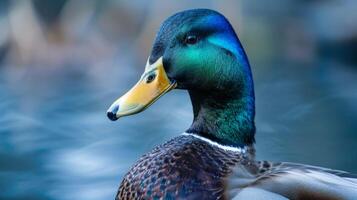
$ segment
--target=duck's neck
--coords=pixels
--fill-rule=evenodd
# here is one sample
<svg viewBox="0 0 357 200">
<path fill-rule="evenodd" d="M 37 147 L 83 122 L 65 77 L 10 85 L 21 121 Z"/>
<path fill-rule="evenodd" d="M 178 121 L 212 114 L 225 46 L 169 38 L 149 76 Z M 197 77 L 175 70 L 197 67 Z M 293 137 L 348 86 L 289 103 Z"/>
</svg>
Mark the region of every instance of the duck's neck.
<svg viewBox="0 0 357 200">
<path fill-rule="evenodd" d="M 254 142 L 255 129 L 254 118 L 255 113 L 254 94 L 246 93 L 247 95 L 235 95 L 230 92 L 224 93 L 205 92 L 193 91 L 189 91 L 190 97 L 192 102 L 194 114 L 194 119 L 192 125 L 186 132 L 199 135 L 223 145 L 238 147 L 252 146 Z"/>
</svg>

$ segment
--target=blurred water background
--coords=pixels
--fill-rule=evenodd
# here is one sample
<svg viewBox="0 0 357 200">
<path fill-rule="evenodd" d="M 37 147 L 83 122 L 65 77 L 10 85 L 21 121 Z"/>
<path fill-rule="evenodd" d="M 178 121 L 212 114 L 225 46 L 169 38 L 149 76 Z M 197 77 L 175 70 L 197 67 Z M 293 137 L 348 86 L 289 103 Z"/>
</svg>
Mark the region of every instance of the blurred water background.
<svg viewBox="0 0 357 200">
<path fill-rule="evenodd" d="M 172 13 L 189 8 L 211 8 L 222 12 L 233 24 L 249 56 L 255 80 L 257 112 L 257 159 L 297 162 L 339 169 L 357 173 L 357 25 L 357 0 L 328 0 L 214 1 L 210 0 L 190 1 L 147 1 L 141 0 L 125 1 L 103 0 L 43 0 L 19 1 L 0 0 L 0 200 L 70 200 L 77 199 L 96 200 L 113 199 L 122 177 L 139 156 L 155 146 L 183 132 L 192 122 L 191 107 L 187 93 L 183 91 L 175 91 L 167 94 L 145 112 L 113 122 L 107 120 L 105 112 L 109 105 L 135 83 L 143 71 L 156 32 L 161 22 Z"/>
</svg>

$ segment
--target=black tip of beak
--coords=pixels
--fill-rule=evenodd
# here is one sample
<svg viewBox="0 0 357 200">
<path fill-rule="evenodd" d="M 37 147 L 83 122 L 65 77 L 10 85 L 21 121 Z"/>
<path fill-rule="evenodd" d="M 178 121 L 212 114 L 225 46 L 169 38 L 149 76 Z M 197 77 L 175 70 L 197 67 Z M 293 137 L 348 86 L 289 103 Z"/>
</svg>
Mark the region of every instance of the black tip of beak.
<svg viewBox="0 0 357 200">
<path fill-rule="evenodd" d="M 118 119 L 116 116 L 116 113 L 114 113 L 110 111 L 107 112 L 107 116 L 110 120 L 114 121 Z"/>
</svg>

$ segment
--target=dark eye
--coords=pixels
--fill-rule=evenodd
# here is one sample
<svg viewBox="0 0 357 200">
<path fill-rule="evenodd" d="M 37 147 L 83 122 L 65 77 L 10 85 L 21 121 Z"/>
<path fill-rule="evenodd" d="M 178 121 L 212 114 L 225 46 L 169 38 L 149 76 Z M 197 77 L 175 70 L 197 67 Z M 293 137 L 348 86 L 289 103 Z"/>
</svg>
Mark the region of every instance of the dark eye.
<svg viewBox="0 0 357 200">
<path fill-rule="evenodd" d="M 188 44 L 193 44 L 197 43 L 197 39 L 198 41 L 197 36 L 193 35 L 188 35 L 185 39 L 185 43 Z"/>
</svg>

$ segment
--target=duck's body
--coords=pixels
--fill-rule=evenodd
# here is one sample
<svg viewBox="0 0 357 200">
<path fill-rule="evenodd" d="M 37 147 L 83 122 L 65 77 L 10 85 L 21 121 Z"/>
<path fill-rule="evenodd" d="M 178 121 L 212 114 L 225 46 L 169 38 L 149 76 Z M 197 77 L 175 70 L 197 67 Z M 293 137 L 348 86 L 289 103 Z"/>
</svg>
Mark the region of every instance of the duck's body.
<svg viewBox="0 0 357 200">
<path fill-rule="evenodd" d="M 137 162 L 126 176 L 121 184 L 117 197 L 119 199 L 153 199 L 162 197 L 165 199 L 222 199 L 225 185 L 223 178 L 229 174 L 234 166 L 238 163 L 248 163 L 249 159 L 238 148 L 236 151 L 226 150 L 210 144 L 198 138 L 191 135 L 182 135 L 171 140 L 157 147 L 149 153 L 145 155 Z"/>
<path fill-rule="evenodd" d="M 254 148 L 234 148 L 218 144 L 196 135 L 184 133 L 183 135 L 175 138 L 155 148 L 139 160 L 125 176 L 120 186 L 116 199 L 195 199 L 215 200 L 220 199 L 234 199 L 239 200 L 252 199 L 256 200 L 311 199 L 338 200 L 345 199 L 352 200 L 357 198 L 357 177 L 345 172 L 310 166 L 291 163 L 273 163 L 265 161 L 254 161 Z"/>
<path fill-rule="evenodd" d="M 192 102 L 194 118 L 192 125 L 184 134 L 161 145 L 142 157 L 125 176 L 120 186 L 116 199 L 233 199 L 241 200 L 246 199 L 254 200 L 311 199 L 335 200 L 340 199 L 357 199 L 357 179 L 352 175 L 345 172 L 297 164 L 261 162 L 255 161 L 254 156 L 255 114 L 253 81 L 248 60 L 241 44 L 232 27 L 224 16 L 214 11 L 205 9 L 198 9 L 180 12 L 170 17 L 163 23 L 154 43 L 153 48 L 143 75 L 137 85 L 131 90 L 112 104 L 108 111 L 108 118 L 115 120 L 122 116 L 138 113 L 149 106 L 162 95 L 174 88 L 188 90 Z"/>
</svg>

